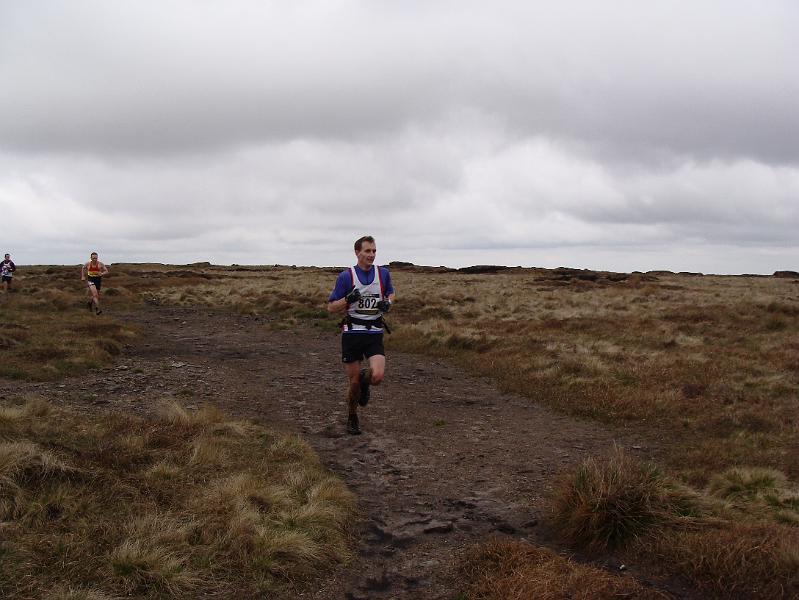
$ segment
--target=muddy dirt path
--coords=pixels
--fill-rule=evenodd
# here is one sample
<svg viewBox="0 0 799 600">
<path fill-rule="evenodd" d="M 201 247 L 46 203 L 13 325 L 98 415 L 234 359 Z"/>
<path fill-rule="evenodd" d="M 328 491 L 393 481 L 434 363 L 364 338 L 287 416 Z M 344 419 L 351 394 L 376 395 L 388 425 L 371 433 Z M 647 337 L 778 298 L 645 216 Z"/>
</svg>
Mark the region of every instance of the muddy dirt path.
<svg viewBox="0 0 799 600">
<path fill-rule="evenodd" d="M 338 570 L 320 589 L 300 596 L 317 600 L 402 598 L 450 599 L 454 596 L 448 574 L 454 555 L 462 548 L 496 533 L 539 542 L 546 536 L 539 522 L 544 497 L 555 473 L 591 455 L 604 453 L 614 442 L 647 455 L 651 450 L 644 441 L 609 432 L 597 425 L 560 416 L 523 398 L 498 392 L 491 382 L 470 376 L 443 361 L 388 350 L 386 383 L 373 389 L 370 405 L 360 411 L 362 436 L 345 435 L 345 382 L 339 358 L 339 336 L 314 330 L 274 331 L 258 318 L 193 309 L 149 307 L 117 317 L 136 325 L 142 335 L 126 348 L 117 366 L 58 384 L 16 384 L 0 381 L 0 396 L 31 389 L 56 402 L 95 405 L 145 414 L 161 398 L 176 397 L 191 407 L 210 401 L 233 415 L 256 418 L 276 428 L 300 433 L 358 496 L 361 513 L 359 554 L 350 566 Z"/>
</svg>

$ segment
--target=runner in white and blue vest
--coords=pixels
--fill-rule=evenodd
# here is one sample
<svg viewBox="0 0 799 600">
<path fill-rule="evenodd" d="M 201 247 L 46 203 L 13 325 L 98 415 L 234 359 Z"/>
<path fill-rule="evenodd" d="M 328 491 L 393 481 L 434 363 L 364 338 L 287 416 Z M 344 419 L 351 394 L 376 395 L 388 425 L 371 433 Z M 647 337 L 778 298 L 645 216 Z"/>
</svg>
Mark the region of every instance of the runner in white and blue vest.
<svg viewBox="0 0 799 600">
<path fill-rule="evenodd" d="M 328 299 L 328 311 L 332 313 L 342 312 L 346 315 L 342 321 L 342 360 L 348 381 L 347 403 L 348 407 L 347 432 L 354 435 L 361 433 L 357 411 L 359 405 L 366 406 L 370 398 L 370 387 L 381 383 L 384 377 L 386 361 L 383 343 L 383 332 L 388 330 L 382 316 L 391 309 L 395 296 L 388 268 L 375 265 L 376 245 L 373 236 L 365 236 L 358 239 L 354 245 L 357 264 L 341 272 L 338 277 L 334 288 Z M 366 361 L 366 366 L 361 366 L 361 361 Z"/>
</svg>

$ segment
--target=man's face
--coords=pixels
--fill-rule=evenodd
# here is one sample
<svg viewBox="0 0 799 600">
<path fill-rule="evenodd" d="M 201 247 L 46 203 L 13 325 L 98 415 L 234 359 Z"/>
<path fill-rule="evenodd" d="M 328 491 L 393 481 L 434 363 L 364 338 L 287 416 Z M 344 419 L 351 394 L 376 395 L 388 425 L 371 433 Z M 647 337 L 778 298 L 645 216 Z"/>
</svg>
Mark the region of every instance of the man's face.
<svg viewBox="0 0 799 600">
<path fill-rule="evenodd" d="M 364 241 L 361 246 L 360 250 L 355 253 L 358 260 L 358 265 L 363 268 L 367 268 L 371 267 L 375 259 L 376 253 L 376 244 Z"/>
<path fill-rule="evenodd" d="M 5 254 L 4 258 L 5 260 L 9 260 L 10 258 L 10 254 Z"/>
<path fill-rule="evenodd" d="M 98 259 L 98 255 L 96 253 L 92 253 L 90 256 L 90 258 L 92 261 L 96 261 Z"/>
</svg>

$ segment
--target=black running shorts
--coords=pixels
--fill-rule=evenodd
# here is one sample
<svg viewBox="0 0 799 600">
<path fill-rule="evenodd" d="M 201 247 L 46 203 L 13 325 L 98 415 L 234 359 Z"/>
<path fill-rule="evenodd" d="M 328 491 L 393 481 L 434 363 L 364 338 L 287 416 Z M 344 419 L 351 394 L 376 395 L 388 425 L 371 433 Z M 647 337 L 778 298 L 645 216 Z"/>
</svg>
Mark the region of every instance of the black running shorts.
<svg viewBox="0 0 799 600">
<path fill-rule="evenodd" d="M 383 334 L 353 333 L 342 333 L 342 362 L 347 363 L 358 362 L 362 359 L 377 355 L 385 355 L 383 340 Z"/>
<path fill-rule="evenodd" d="M 94 285 L 97 290 L 100 291 L 102 283 L 102 277 L 88 277 L 88 281 L 89 283 Z"/>
</svg>

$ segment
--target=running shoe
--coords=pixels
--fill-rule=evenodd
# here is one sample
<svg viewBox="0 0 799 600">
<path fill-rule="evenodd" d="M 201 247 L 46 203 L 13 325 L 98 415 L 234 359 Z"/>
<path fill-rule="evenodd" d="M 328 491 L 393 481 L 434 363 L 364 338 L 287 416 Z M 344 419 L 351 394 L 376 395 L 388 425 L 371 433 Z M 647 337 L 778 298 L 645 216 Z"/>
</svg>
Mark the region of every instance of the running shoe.
<svg viewBox="0 0 799 600">
<path fill-rule="evenodd" d="M 359 420 L 357 414 L 352 414 L 348 416 L 347 427 L 347 433 L 351 435 L 357 435 L 362 434 L 359 425 Z"/>
<path fill-rule="evenodd" d="M 360 406 L 365 406 L 368 404 L 370 397 L 370 376 L 366 369 L 361 369 L 359 374 L 360 394 L 358 401 Z"/>
</svg>

